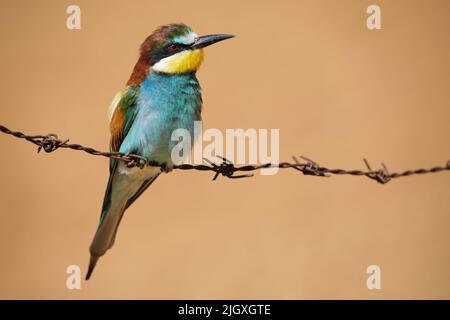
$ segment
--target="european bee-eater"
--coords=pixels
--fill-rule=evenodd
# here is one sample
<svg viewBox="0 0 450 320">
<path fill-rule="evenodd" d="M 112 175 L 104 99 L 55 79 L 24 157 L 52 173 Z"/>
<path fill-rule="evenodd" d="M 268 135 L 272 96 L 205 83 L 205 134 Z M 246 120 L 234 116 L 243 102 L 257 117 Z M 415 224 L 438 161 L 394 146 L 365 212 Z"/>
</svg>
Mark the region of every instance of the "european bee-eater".
<svg viewBox="0 0 450 320">
<path fill-rule="evenodd" d="M 195 74 L 202 62 L 204 54 L 203 49 L 211 44 L 234 37 L 233 35 L 219 34 L 199 36 L 184 24 L 170 24 L 157 28 L 140 46 L 140 56 L 124 90 L 115 95 L 110 108 L 110 150 L 129 154 L 136 154 L 144 157 L 148 160 L 164 164 L 169 171 L 173 165 L 170 152 L 176 143 L 171 140 L 172 131 L 180 128 L 188 130 L 193 138 L 194 121 L 200 121 L 202 104 L 201 89 Z M 155 180 L 162 171 L 159 167 L 146 166 L 144 169 L 127 167 L 125 163 L 119 160 L 110 160 L 110 174 L 104 198 L 99 224 L 90 248 L 90 261 L 86 279 L 90 278 L 98 260 L 109 249 L 113 246 L 118 228 L 125 211 Z"/>
</svg>

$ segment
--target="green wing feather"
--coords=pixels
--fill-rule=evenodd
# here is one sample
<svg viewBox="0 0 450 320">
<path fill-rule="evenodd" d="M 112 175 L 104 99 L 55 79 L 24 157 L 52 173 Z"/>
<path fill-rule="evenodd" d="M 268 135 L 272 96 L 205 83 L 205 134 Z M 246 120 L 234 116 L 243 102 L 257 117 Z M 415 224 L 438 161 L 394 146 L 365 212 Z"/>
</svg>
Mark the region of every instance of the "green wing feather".
<svg viewBox="0 0 450 320">
<path fill-rule="evenodd" d="M 111 134 L 110 145 L 110 150 L 113 152 L 118 152 L 122 143 L 128 132 L 135 118 L 137 111 L 137 101 L 139 93 L 139 87 L 135 86 L 130 86 L 124 91 L 118 94 L 121 96 L 116 96 L 117 100 L 116 105 L 112 106 L 114 108 L 110 123 L 110 130 Z M 110 175 L 105 193 L 100 220 L 100 226 L 104 214 L 108 211 L 106 209 L 110 200 L 110 190 L 117 164 L 119 160 L 115 159 L 110 159 Z"/>
</svg>

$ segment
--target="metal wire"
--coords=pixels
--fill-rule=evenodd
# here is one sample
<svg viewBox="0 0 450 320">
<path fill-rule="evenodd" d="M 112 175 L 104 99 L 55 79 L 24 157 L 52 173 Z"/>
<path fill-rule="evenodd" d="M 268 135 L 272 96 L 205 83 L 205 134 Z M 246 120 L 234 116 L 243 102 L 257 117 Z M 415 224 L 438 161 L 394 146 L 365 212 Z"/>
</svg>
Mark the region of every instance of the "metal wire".
<svg viewBox="0 0 450 320">
<path fill-rule="evenodd" d="M 390 173 L 383 162 L 381 169 L 373 170 L 366 159 L 363 159 L 367 168 L 367 171 L 359 170 L 329 169 L 321 166 L 314 161 L 303 156 L 299 156 L 304 162 L 300 162 L 298 158 L 293 157 L 293 162 L 283 162 L 275 164 L 269 163 L 258 165 L 235 166 L 232 162 L 220 156 L 221 162 L 217 164 L 207 159 L 204 159 L 208 165 L 197 165 L 187 164 L 175 165 L 172 169 L 186 170 L 211 171 L 215 173 L 213 180 L 215 180 L 221 175 L 231 179 L 251 177 L 254 175 L 249 173 L 235 175 L 235 173 L 248 172 L 259 170 L 265 168 L 294 169 L 306 175 L 322 177 L 328 177 L 331 175 L 341 175 L 364 176 L 379 183 L 384 184 L 395 178 L 405 177 L 415 175 L 441 172 L 450 170 L 450 160 L 443 166 L 437 166 L 426 169 L 420 169 L 408 170 L 397 173 Z M 63 140 L 59 139 L 57 135 L 52 133 L 45 135 L 27 135 L 21 132 L 16 131 L 12 131 L 4 126 L 0 125 L 0 131 L 6 134 L 22 139 L 24 139 L 38 146 L 37 152 L 43 150 L 48 153 L 63 148 L 83 151 L 92 155 L 105 157 L 124 161 L 128 167 L 137 167 L 142 168 L 147 165 L 160 167 L 162 171 L 166 171 L 166 165 L 149 160 L 141 156 L 134 154 L 126 154 L 118 152 L 104 152 L 77 144 L 68 143 L 69 139 Z"/>
</svg>

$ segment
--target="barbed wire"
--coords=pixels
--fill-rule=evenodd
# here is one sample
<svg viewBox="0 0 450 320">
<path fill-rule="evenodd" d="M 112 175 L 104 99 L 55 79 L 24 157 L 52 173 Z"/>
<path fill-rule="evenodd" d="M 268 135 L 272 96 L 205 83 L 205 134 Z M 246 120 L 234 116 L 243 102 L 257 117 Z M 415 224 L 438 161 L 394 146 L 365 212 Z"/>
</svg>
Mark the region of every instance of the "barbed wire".
<svg viewBox="0 0 450 320">
<path fill-rule="evenodd" d="M 225 158 L 218 156 L 222 161 L 217 164 L 208 159 L 204 159 L 208 165 L 197 165 L 187 164 L 175 165 L 172 169 L 186 170 L 211 171 L 215 173 L 213 180 L 215 180 L 221 175 L 231 179 L 251 177 L 254 175 L 249 173 L 235 175 L 235 173 L 249 172 L 267 168 L 294 169 L 306 175 L 325 177 L 332 175 L 341 175 L 364 176 L 379 183 L 384 184 L 395 178 L 405 177 L 415 175 L 441 172 L 450 170 L 450 160 L 443 166 L 437 166 L 426 169 L 422 168 L 395 173 L 390 173 L 383 162 L 381 168 L 377 170 L 373 170 L 366 159 L 363 159 L 368 170 L 360 170 L 329 169 L 321 166 L 316 162 L 304 156 L 299 157 L 305 162 L 301 162 L 297 157 L 293 157 L 294 162 L 283 162 L 275 164 L 269 163 L 258 165 L 253 165 L 235 166 L 232 162 Z M 53 133 L 45 135 L 27 135 L 18 131 L 13 131 L 1 125 L 0 126 L 0 131 L 6 134 L 29 141 L 38 147 L 37 151 L 38 153 L 42 150 L 49 153 L 61 148 L 71 149 L 85 152 L 92 155 L 105 157 L 124 161 L 128 167 L 138 167 L 142 169 L 145 165 L 160 167 L 162 171 L 166 171 L 166 165 L 154 161 L 150 161 L 143 157 L 135 154 L 126 154 L 118 152 L 109 152 L 99 151 L 93 148 L 69 143 L 69 139 L 63 140 L 59 139 L 57 135 Z"/>
</svg>

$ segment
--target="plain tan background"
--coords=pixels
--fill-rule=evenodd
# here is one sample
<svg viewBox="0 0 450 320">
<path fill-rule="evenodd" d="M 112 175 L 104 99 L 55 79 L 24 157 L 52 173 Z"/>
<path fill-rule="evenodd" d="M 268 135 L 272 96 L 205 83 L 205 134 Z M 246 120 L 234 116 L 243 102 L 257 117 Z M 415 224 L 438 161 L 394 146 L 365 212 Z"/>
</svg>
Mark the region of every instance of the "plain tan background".
<svg viewBox="0 0 450 320">
<path fill-rule="evenodd" d="M 114 93 L 123 87 L 131 72 L 140 42 L 160 24 L 184 21 L 198 33 L 233 33 L 239 37 L 206 49 L 206 59 L 198 75 L 204 91 L 204 126 L 212 128 L 280 128 L 281 160 L 303 153 L 325 166 L 364 169 L 362 157 L 370 159 L 373 166 L 385 160 L 391 171 L 445 164 L 449 158 L 450 76 L 450 1 L 376 1 L 382 8 L 382 31 L 369 31 L 366 27 L 366 9 L 373 1 L 150 1 L 76 1 L 82 12 L 82 30 L 70 31 L 65 28 L 66 8 L 73 1 L 1 1 L 0 20 L 1 124 L 33 134 L 57 133 L 73 142 L 107 150 L 109 137 L 106 112 Z M 450 298 L 450 176 L 447 172 L 399 179 L 383 186 L 364 178 L 350 177 L 314 178 L 291 171 L 243 180 L 220 179 L 213 183 L 211 174 L 199 172 L 176 172 L 162 177 L 126 212 L 115 246 L 100 262 L 90 282 L 83 282 L 81 290 L 66 290 L 66 267 L 72 264 L 81 265 L 84 274 L 88 259 L 88 248 L 96 227 L 108 172 L 108 160 L 69 150 L 37 155 L 31 144 L 0 134 L 0 163 L 2 170 L 0 192 L 0 298 L 296 298 Z M 366 287 L 366 268 L 373 263 L 382 268 L 382 290 L 369 291 Z"/>
</svg>

